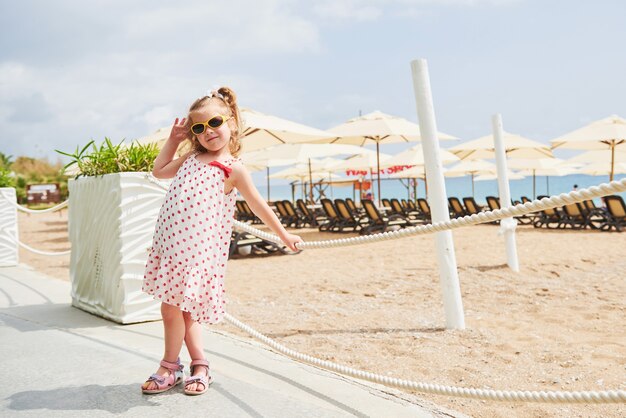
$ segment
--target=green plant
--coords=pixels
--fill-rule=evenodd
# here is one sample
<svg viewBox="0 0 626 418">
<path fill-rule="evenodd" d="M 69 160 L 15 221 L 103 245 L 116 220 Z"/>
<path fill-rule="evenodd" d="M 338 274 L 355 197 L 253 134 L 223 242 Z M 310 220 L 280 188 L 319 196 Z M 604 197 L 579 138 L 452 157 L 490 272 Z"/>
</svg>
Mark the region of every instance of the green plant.
<svg viewBox="0 0 626 418">
<path fill-rule="evenodd" d="M 123 146 L 123 141 L 115 146 L 108 137 L 104 141 L 100 146 L 96 146 L 93 140 L 81 149 L 77 147 L 75 152 L 72 154 L 57 150 L 55 151 L 72 159 L 63 169 L 66 169 L 74 165 L 79 169 L 76 178 L 82 176 L 95 176 L 114 173 L 125 172 L 142 172 L 151 171 L 155 160 L 159 152 L 158 146 L 154 143 L 148 144 L 141 144 L 131 143 L 130 146 Z"/>
<path fill-rule="evenodd" d="M 0 167 L 0 187 L 15 187 L 15 178 L 13 173 L 8 169 L 4 167 Z"/>
<path fill-rule="evenodd" d="M 13 162 L 12 157 L 11 155 L 7 155 L 1 152 L 0 153 L 0 168 L 9 169 L 10 169 Z"/>
</svg>

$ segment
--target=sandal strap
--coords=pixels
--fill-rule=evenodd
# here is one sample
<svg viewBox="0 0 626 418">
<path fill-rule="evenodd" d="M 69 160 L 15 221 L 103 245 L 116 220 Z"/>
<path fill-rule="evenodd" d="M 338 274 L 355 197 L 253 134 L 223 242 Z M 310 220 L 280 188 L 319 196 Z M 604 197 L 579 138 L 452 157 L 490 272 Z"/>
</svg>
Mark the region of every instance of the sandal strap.
<svg viewBox="0 0 626 418">
<path fill-rule="evenodd" d="M 165 379 L 168 377 L 157 375 L 159 374 L 152 374 L 148 379 L 147 381 L 155 381 L 158 385 L 162 385 L 165 383 Z"/>
<path fill-rule="evenodd" d="M 208 380 L 207 376 L 201 375 L 194 375 L 196 376 L 191 376 L 186 378 L 185 381 L 185 386 L 187 386 L 190 384 L 198 382 L 203 384 L 206 388 L 208 381 Z"/>
<path fill-rule="evenodd" d="M 182 371 L 184 367 L 180 361 L 180 358 L 178 358 L 176 363 L 169 362 L 165 360 L 161 360 L 160 363 L 161 366 L 171 371 L 171 372 Z"/>
<path fill-rule="evenodd" d="M 201 366 L 206 367 L 207 371 L 207 375 L 210 374 L 210 370 L 209 363 L 206 359 L 199 359 L 195 360 L 192 360 L 190 364 L 190 373 L 193 374 L 196 366 Z M 190 377 L 196 377 L 196 375 L 194 375 Z"/>
<path fill-rule="evenodd" d="M 209 367 L 209 362 L 205 359 L 200 359 L 196 360 L 192 360 L 190 364 L 190 368 L 191 367 L 198 365 L 205 366 Z"/>
</svg>

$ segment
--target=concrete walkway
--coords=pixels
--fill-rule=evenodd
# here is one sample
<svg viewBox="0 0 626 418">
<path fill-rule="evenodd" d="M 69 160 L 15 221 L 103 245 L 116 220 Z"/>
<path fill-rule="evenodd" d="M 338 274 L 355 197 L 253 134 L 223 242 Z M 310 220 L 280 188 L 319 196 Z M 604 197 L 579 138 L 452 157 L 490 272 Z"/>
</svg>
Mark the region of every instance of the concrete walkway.
<svg viewBox="0 0 626 418">
<path fill-rule="evenodd" d="M 0 268 L 0 367 L 3 379 L 0 385 L 0 416 L 20 417 L 24 416 L 73 417 L 122 415 L 127 416 L 177 416 L 189 412 L 202 416 L 225 417 L 436 417 L 463 416 L 396 390 L 348 378 L 297 362 L 275 353 L 259 344 L 221 332 L 205 331 L 205 346 L 215 380 L 207 394 L 195 397 L 184 396 L 181 385 L 161 395 L 141 395 L 140 385 L 156 368 L 162 354 L 162 324 L 157 322 L 128 325 L 119 325 L 71 307 L 70 284 L 41 274 L 25 266 Z M 188 359 L 183 357 L 187 372 Z"/>
</svg>

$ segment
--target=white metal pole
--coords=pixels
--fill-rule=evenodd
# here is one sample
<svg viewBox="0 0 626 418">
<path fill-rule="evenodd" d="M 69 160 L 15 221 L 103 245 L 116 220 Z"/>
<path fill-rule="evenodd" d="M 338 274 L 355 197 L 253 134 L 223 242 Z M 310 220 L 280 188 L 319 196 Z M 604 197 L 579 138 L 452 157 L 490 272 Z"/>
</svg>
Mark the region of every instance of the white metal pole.
<svg viewBox="0 0 626 418">
<path fill-rule="evenodd" d="M 505 147 L 503 139 L 503 134 L 502 119 L 500 114 L 492 115 L 492 124 L 496 161 L 500 202 L 500 207 L 505 208 L 511 206 L 511 201 L 508 177 Z M 504 235 L 508 265 L 514 272 L 519 272 L 519 263 L 517 253 L 515 231 L 517 222 L 513 217 L 502 219 L 500 223 L 500 233 Z"/>
<path fill-rule="evenodd" d="M 439 145 L 427 63 L 425 59 L 411 61 L 412 72 L 423 151 L 428 189 L 428 199 L 431 209 L 433 223 L 446 221 L 450 220 L 441 160 L 439 152 Z M 446 318 L 446 329 L 465 329 L 465 324 L 452 232 L 448 230 L 435 233 L 435 237 L 440 277 L 440 285 L 442 290 L 444 307 Z"/>
</svg>

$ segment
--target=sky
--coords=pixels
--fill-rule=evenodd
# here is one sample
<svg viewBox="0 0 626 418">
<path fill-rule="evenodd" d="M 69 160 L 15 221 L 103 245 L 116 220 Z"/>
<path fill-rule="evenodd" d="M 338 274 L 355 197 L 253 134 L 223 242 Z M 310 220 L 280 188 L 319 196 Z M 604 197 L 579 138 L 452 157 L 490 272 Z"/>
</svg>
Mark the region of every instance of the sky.
<svg viewBox="0 0 626 418">
<path fill-rule="evenodd" d="M 47 157 L 54 162 L 60 157 L 54 150 L 73 151 L 93 138 L 100 143 L 107 136 L 115 142 L 134 139 L 171 124 L 176 116 L 185 116 L 190 103 L 211 89 L 225 84 L 236 91 L 241 105 L 321 129 L 331 128 L 353 117 L 376 110 L 418 121 L 409 62 L 424 57 L 428 63 L 438 129 L 467 141 L 490 133 L 492 115 L 501 112 L 505 130 L 544 142 L 614 113 L 626 118 L 626 24 L 626 1 L 445 0 L 256 0 L 202 1 L 116 0 L 70 1 L 0 0 L 0 152 L 15 156 Z M 399 145 L 381 146 L 381 152 L 400 152 Z"/>
</svg>

